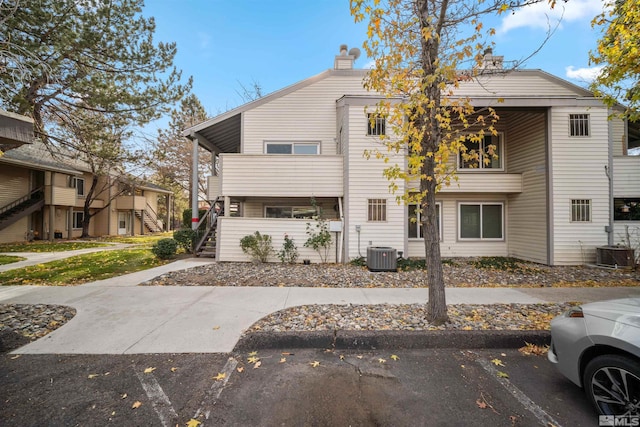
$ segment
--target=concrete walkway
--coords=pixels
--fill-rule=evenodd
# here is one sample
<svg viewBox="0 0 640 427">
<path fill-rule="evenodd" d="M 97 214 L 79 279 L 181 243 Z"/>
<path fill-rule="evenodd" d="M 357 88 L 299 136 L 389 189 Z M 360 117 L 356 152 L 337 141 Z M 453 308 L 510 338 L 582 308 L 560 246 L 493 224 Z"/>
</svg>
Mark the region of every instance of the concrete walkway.
<svg viewBox="0 0 640 427">
<path fill-rule="evenodd" d="M 231 352 L 243 331 L 264 316 L 282 309 L 307 304 L 339 304 L 422 303 L 427 300 L 428 290 L 412 288 L 398 289 L 359 289 L 248 287 L 148 287 L 135 285 L 164 273 L 207 264 L 213 261 L 193 258 L 182 260 L 153 269 L 73 287 L 53 287 L 19 286 L 0 287 L 0 303 L 34 304 L 38 303 L 68 305 L 77 309 L 77 315 L 63 327 L 40 339 L 15 351 L 24 354 L 106 354 Z M 640 287 L 626 288 L 451 288 L 446 289 L 448 304 L 467 303 L 481 304 L 500 303 L 530 303 L 580 301 L 584 302 L 634 296 L 640 298 Z"/>
</svg>

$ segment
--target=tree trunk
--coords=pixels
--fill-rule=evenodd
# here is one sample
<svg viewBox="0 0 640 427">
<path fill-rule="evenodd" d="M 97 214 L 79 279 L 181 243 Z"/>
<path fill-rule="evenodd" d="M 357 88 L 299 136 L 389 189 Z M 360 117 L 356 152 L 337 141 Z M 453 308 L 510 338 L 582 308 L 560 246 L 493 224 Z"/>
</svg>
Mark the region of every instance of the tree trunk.
<svg viewBox="0 0 640 427">
<path fill-rule="evenodd" d="M 90 206 L 93 200 L 94 195 L 96 187 L 98 183 L 98 177 L 94 174 L 92 178 L 92 183 L 88 193 L 86 194 L 85 201 L 83 208 L 84 217 L 83 217 L 81 238 L 90 237 L 89 232 L 89 227 L 92 216 L 90 212 Z"/>
</svg>

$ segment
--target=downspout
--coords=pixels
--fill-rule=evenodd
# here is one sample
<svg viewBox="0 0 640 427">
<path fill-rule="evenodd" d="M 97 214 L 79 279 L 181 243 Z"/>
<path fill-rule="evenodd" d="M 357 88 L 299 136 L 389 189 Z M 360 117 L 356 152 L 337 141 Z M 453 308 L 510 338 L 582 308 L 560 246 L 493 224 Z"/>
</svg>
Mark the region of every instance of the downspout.
<svg viewBox="0 0 640 427">
<path fill-rule="evenodd" d="M 610 119 L 608 122 L 608 164 L 605 168 L 605 173 L 608 179 L 609 203 L 609 217 L 608 226 L 604 228 L 607 233 L 607 244 L 612 247 L 614 243 L 614 227 L 613 223 L 614 213 L 614 205 L 613 182 L 613 143 L 612 145 L 613 126 Z"/>
<path fill-rule="evenodd" d="M 193 146 L 192 149 L 192 204 L 192 229 L 195 230 L 197 229 L 199 220 L 198 201 L 198 152 L 199 144 L 197 139 L 193 133 L 189 136 L 192 141 Z"/>
</svg>

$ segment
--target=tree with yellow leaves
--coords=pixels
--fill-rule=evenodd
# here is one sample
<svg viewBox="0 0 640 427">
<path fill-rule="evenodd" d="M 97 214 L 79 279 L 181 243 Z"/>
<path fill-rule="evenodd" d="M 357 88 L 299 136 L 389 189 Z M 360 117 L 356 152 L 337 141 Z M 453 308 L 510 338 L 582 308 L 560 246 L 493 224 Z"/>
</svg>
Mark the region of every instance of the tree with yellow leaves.
<svg viewBox="0 0 640 427">
<path fill-rule="evenodd" d="M 605 30 L 602 37 L 598 43 L 597 50 L 590 53 L 590 58 L 592 63 L 603 67 L 600 73 L 591 85 L 591 89 L 610 106 L 620 102 L 627 104 L 622 115 L 632 121 L 640 120 L 640 2 L 627 0 L 607 0 L 604 4 L 604 12 L 594 18 L 592 22 L 592 27 L 601 27 Z"/>
<path fill-rule="evenodd" d="M 384 169 L 384 175 L 391 181 L 390 188 L 396 190 L 395 180 L 403 180 L 409 184 L 404 194 L 396 196 L 401 202 L 418 204 L 424 232 L 425 254 L 429 291 L 427 320 L 434 325 L 448 322 L 440 249 L 435 196 L 443 185 L 450 185 L 455 178 L 455 160 L 459 155 L 464 162 L 487 163 L 497 156 L 495 145 L 488 145 L 484 150 L 470 147 L 482 147 L 483 137 L 497 134 L 495 125 L 499 117 L 492 108 L 475 109 L 470 100 L 456 92 L 460 82 L 471 79 L 483 72 L 482 63 L 487 48 L 491 47 L 490 37 L 496 32 L 492 29 L 485 29 L 480 17 L 504 13 L 520 7 L 546 0 L 515 1 L 491 0 L 351 0 L 350 8 L 356 22 L 368 22 L 368 40 L 362 45 L 375 64 L 365 79 L 365 87 L 380 94 L 385 98 L 376 105 L 376 116 L 384 116 L 394 131 L 392 135 L 382 135 L 383 149 L 375 148 L 364 154 L 390 161 L 392 153 L 403 153 L 406 160 L 405 165 L 391 164 Z"/>
</svg>

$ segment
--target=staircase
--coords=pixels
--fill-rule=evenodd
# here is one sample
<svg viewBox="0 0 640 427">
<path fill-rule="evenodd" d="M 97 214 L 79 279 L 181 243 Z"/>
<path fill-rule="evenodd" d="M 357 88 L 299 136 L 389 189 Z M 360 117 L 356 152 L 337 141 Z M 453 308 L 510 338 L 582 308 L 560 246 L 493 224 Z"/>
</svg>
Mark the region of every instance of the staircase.
<svg viewBox="0 0 640 427">
<path fill-rule="evenodd" d="M 157 215 L 151 206 L 147 203 L 146 209 L 142 211 L 134 211 L 137 218 L 142 220 L 147 230 L 153 233 L 162 232 L 163 228 L 157 220 Z M 153 212 L 153 216 L 151 213 L 149 212 Z"/>
<path fill-rule="evenodd" d="M 0 230 L 3 230 L 26 216 L 40 209 L 44 206 L 44 192 L 42 187 L 41 187 L 32 191 L 27 195 L 12 202 L 0 208 Z"/>
<path fill-rule="evenodd" d="M 194 251 L 196 256 L 215 258 L 216 252 L 216 238 L 217 220 L 219 216 L 224 214 L 224 205 L 221 198 L 218 198 L 212 203 L 210 208 L 199 222 L 198 228 L 207 221 L 207 225 L 203 232 L 202 236 L 195 246 Z M 216 205 L 220 206 L 221 209 L 217 214 L 214 210 Z"/>
</svg>

